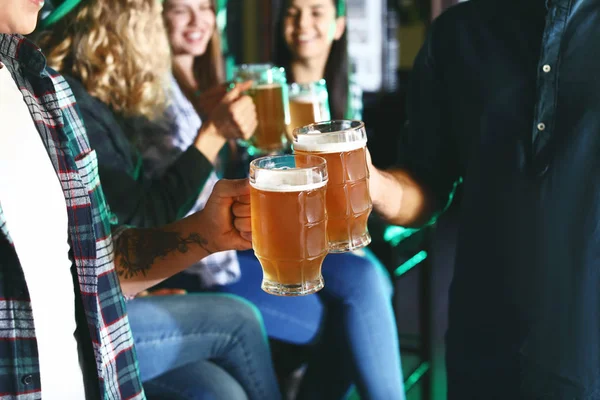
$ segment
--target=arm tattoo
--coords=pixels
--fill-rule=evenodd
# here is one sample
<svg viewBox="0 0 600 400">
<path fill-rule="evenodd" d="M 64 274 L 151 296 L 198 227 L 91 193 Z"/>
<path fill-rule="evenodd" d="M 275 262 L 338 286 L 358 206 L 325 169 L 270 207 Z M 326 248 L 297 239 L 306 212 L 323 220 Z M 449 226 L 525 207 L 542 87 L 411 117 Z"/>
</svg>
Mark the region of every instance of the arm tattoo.
<svg viewBox="0 0 600 400">
<path fill-rule="evenodd" d="M 208 242 L 197 233 L 192 233 L 188 236 L 184 238 L 179 233 L 164 231 L 157 229 L 130 229 L 122 234 L 116 244 L 116 252 L 121 255 L 118 271 L 119 276 L 129 279 L 141 273 L 144 277 L 150 269 L 157 258 L 163 259 L 173 252 L 186 253 L 190 250 L 190 245 L 196 244 L 208 251 L 210 253 L 206 247 Z"/>
</svg>

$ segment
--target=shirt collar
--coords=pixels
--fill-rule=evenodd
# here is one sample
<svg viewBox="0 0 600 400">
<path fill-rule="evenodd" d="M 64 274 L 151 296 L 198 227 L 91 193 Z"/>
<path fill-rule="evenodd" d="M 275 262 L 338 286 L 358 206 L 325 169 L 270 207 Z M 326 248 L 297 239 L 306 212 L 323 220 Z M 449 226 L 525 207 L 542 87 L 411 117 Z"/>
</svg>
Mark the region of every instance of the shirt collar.
<svg viewBox="0 0 600 400">
<path fill-rule="evenodd" d="M 0 34 L 0 56 L 16 60 L 21 67 L 30 74 L 40 76 L 45 73 L 46 63 L 46 59 L 38 46 L 29 40 L 20 35 L 6 34 Z"/>
</svg>

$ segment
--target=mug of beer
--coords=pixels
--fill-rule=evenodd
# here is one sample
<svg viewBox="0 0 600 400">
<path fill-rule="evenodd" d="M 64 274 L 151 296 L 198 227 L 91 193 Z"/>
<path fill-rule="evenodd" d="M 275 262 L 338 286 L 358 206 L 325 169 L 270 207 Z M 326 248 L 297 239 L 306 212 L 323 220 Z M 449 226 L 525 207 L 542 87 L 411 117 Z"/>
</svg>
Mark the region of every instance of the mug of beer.
<svg viewBox="0 0 600 400">
<path fill-rule="evenodd" d="M 294 129 L 317 122 L 330 120 L 330 112 L 328 98 L 328 94 L 325 79 L 306 84 L 293 83 L 288 85 L 289 95 L 290 122 L 289 129 L 291 135 Z"/>
<path fill-rule="evenodd" d="M 289 120 L 289 109 L 285 69 L 268 64 L 244 64 L 234 68 L 234 81 L 239 82 L 251 80 L 255 83 L 248 93 L 252 98 L 256 107 L 258 126 L 252 138 L 247 142 L 240 143 L 248 148 L 251 155 L 272 153 L 282 150 L 287 143 L 286 133 Z"/>
<path fill-rule="evenodd" d="M 250 163 L 251 207 L 251 216 L 253 248 L 263 270 L 262 289 L 268 293 L 283 296 L 293 296 L 306 295 L 319 291 L 324 285 L 321 273 L 321 265 L 328 252 L 326 200 L 325 195 L 328 176 L 326 162 L 322 157 L 308 155 L 265 156 Z"/>
<path fill-rule="evenodd" d="M 349 251 L 364 247 L 370 243 L 371 239 L 367 226 L 368 218 L 372 209 L 372 203 L 369 192 L 369 173 L 366 161 L 366 146 L 367 140 L 364 122 L 340 120 L 317 123 L 298 128 L 294 132 L 294 152 L 298 155 L 317 155 L 326 159 L 329 178 L 326 195 L 328 219 L 328 232 L 330 252 L 337 253 Z"/>
</svg>

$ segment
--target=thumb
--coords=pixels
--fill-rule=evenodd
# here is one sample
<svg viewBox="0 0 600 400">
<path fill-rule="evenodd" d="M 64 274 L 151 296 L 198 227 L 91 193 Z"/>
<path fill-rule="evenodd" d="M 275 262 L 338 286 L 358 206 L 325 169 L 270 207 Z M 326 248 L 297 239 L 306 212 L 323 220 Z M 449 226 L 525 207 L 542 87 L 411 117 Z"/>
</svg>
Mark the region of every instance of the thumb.
<svg viewBox="0 0 600 400">
<path fill-rule="evenodd" d="M 366 161 L 368 166 L 372 168 L 373 166 L 372 162 L 372 158 L 369 150 L 367 148 L 366 151 Z"/>
<path fill-rule="evenodd" d="M 187 294 L 186 290 L 182 289 L 168 288 L 164 288 L 162 289 L 158 289 L 150 292 L 150 295 L 155 296 L 164 296 L 179 295 L 183 295 Z"/>
<path fill-rule="evenodd" d="M 248 90 L 252 87 L 253 83 L 253 81 L 246 81 L 244 82 L 238 83 L 224 96 L 223 101 L 226 103 L 230 103 L 236 100 L 244 91 Z"/>
<path fill-rule="evenodd" d="M 213 193 L 219 197 L 224 198 L 232 198 L 234 199 L 238 197 L 248 195 L 250 191 L 250 187 L 248 179 L 244 179 L 230 180 L 223 179 L 218 181 L 214 188 Z"/>
<path fill-rule="evenodd" d="M 237 236 L 234 237 L 230 239 L 230 243 L 231 247 L 238 251 L 242 251 L 252 249 L 251 233 L 247 232 L 249 233 L 241 233 Z"/>
</svg>

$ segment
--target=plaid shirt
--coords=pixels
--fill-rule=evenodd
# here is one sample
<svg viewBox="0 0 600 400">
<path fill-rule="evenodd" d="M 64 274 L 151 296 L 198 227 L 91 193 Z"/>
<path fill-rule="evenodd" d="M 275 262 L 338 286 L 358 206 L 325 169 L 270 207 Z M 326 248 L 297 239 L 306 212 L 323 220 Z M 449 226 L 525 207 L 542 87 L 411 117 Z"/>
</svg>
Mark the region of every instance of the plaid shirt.
<svg viewBox="0 0 600 400">
<path fill-rule="evenodd" d="M 133 341 L 118 277 L 114 269 L 114 259 L 109 212 L 100 186 L 95 153 L 90 147 L 71 91 L 62 77 L 46 67 L 45 59 L 38 47 L 20 36 L 0 34 L 0 59 L 8 69 L 21 91 L 62 185 L 68 209 L 70 247 L 78 278 L 82 301 L 93 346 L 102 399 L 145 399 L 139 375 Z M 0 399 L 30 400 L 42 398 L 36 337 L 30 300 L 23 272 L 13 245 L 0 204 L 0 323 Z M 56 360 L 58 369 L 61 360 Z"/>
</svg>

